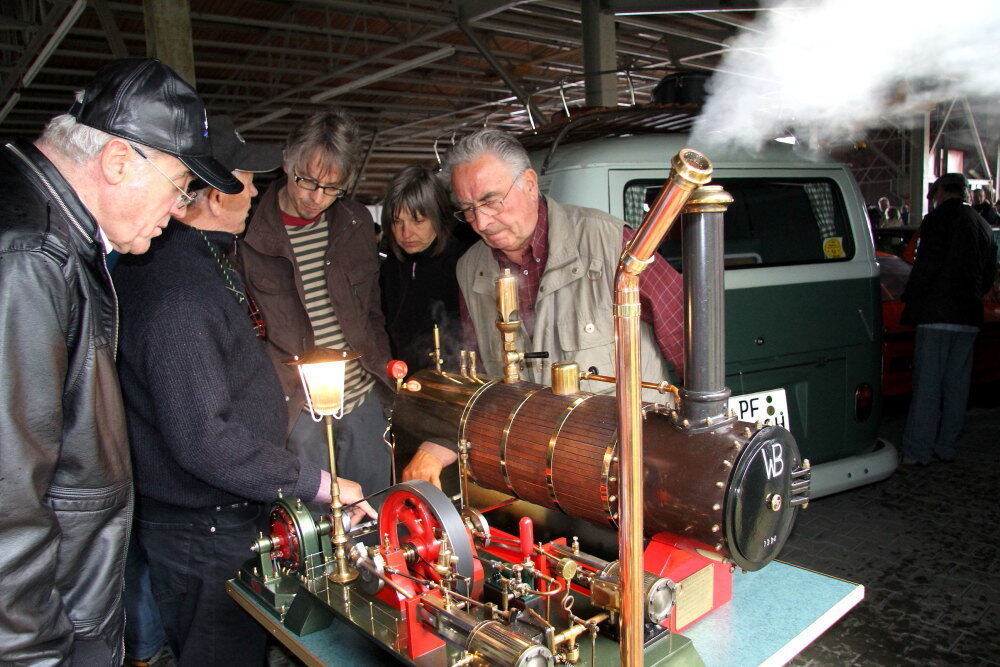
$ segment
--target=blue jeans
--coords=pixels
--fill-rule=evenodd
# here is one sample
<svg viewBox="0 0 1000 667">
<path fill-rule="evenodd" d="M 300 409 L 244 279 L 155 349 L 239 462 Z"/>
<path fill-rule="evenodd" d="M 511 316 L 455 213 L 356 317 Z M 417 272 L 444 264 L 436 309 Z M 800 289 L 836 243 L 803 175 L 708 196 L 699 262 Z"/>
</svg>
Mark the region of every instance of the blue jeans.
<svg viewBox="0 0 1000 667">
<path fill-rule="evenodd" d="M 929 462 L 933 454 L 945 460 L 954 458 L 957 440 L 963 427 L 971 376 L 975 332 L 950 331 L 918 326 L 916 334 L 911 402 L 903 434 L 903 455 L 919 462 Z"/>
<path fill-rule="evenodd" d="M 159 610 L 152 592 L 149 568 L 145 551 L 140 547 L 136 538 L 136 531 L 133 527 L 125 568 L 125 581 L 124 602 L 126 617 L 124 632 L 126 655 L 132 659 L 145 661 L 154 656 L 166 642 L 166 637 L 163 627 Z"/>
<path fill-rule="evenodd" d="M 377 390 L 373 387 L 368 393 L 363 403 L 342 418 L 333 422 L 338 476 L 359 483 L 366 495 L 389 487 L 391 459 L 390 452 L 383 439 L 386 422 Z M 307 412 L 302 412 L 294 425 L 287 442 L 287 448 L 299 457 L 325 470 L 329 470 L 329 461 L 325 427 L 322 421 L 316 423 Z M 326 511 L 329 507 L 316 507 L 310 502 L 310 509 Z M 376 507 L 382 502 L 379 497 L 372 505 Z"/>
</svg>

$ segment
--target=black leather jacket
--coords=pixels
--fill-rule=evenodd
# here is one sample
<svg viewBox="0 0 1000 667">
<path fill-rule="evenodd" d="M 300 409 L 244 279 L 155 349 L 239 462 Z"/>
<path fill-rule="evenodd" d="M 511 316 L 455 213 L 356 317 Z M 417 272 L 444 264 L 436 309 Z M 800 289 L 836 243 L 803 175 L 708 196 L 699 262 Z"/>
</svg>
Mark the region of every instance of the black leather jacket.
<svg viewBox="0 0 1000 667">
<path fill-rule="evenodd" d="M 120 665 L 122 661 L 122 598 L 124 558 L 132 511 L 131 466 L 121 397 L 115 366 L 118 312 L 95 221 L 53 165 L 32 144 L 14 143 L 0 148 L 0 664 L 54 665 L 59 664 Z"/>
</svg>

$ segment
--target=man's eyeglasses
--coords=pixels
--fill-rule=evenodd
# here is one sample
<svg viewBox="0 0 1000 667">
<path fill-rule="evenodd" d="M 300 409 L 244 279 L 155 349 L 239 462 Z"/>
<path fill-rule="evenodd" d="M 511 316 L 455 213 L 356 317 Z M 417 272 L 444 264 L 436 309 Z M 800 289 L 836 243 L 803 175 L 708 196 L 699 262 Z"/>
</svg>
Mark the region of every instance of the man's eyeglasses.
<svg viewBox="0 0 1000 667">
<path fill-rule="evenodd" d="M 305 190 L 310 191 L 322 190 L 324 194 L 338 198 L 342 197 L 347 194 L 347 190 L 338 186 L 330 185 L 321 185 L 316 180 L 296 175 L 293 178 L 296 185 Z"/>
<path fill-rule="evenodd" d="M 197 193 L 188 193 L 164 172 L 134 144 L 129 144 L 138 155 L 145 160 L 158 172 L 174 186 L 180 193 L 176 204 L 178 208 L 185 208 L 195 201 L 197 197 Z"/>
<path fill-rule="evenodd" d="M 504 202 L 509 195 L 517 181 L 524 172 L 523 171 L 513 179 L 511 186 L 506 193 L 502 197 L 487 200 L 478 204 L 472 204 L 462 207 L 453 214 L 458 220 L 471 223 L 475 220 L 477 214 L 481 212 L 492 215 L 497 215 L 503 212 L 504 208 Z"/>
</svg>

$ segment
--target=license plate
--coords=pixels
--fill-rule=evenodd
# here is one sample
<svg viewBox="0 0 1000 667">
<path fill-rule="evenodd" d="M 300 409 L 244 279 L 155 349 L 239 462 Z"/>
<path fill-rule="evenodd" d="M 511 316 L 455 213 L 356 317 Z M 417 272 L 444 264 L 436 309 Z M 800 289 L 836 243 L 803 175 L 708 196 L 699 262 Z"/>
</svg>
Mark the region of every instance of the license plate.
<svg viewBox="0 0 1000 667">
<path fill-rule="evenodd" d="M 729 409 L 734 412 L 738 420 L 753 423 L 760 421 L 768 425 L 779 425 L 791 431 L 790 421 L 785 390 L 782 388 L 730 397 L 729 402 Z"/>
</svg>

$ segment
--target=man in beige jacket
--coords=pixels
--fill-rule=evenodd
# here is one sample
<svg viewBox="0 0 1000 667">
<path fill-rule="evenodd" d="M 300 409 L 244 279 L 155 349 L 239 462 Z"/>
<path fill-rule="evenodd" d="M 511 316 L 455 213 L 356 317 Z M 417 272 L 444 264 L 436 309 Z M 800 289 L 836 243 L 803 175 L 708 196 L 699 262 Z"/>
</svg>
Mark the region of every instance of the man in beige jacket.
<svg viewBox="0 0 1000 667">
<path fill-rule="evenodd" d="M 613 280 L 622 247 L 635 233 L 622 221 L 598 210 L 563 204 L 540 194 L 537 173 L 531 168 L 527 152 L 513 136 L 499 130 L 484 129 L 464 137 L 447 155 L 442 172 L 459 206 L 458 217 L 472 226 L 482 238 L 458 262 L 457 272 L 466 348 L 476 349 L 487 375 L 502 375 L 501 344 L 495 325 L 496 313 L 495 281 L 506 268 L 518 277 L 519 312 L 522 323 L 519 346 L 524 351 L 548 351 L 548 358 L 526 360 L 525 379 L 548 385 L 551 362 L 574 360 L 584 369 L 595 368 L 599 374 L 614 375 Z M 682 374 L 683 356 L 682 279 L 658 254 L 641 282 L 642 321 L 641 338 L 642 378 L 665 379 Z M 439 483 L 440 470 L 457 458 L 449 443 L 424 442 L 403 473 L 404 480 L 417 478 Z M 613 385 L 586 381 L 581 388 L 598 393 L 613 392 Z"/>
</svg>

